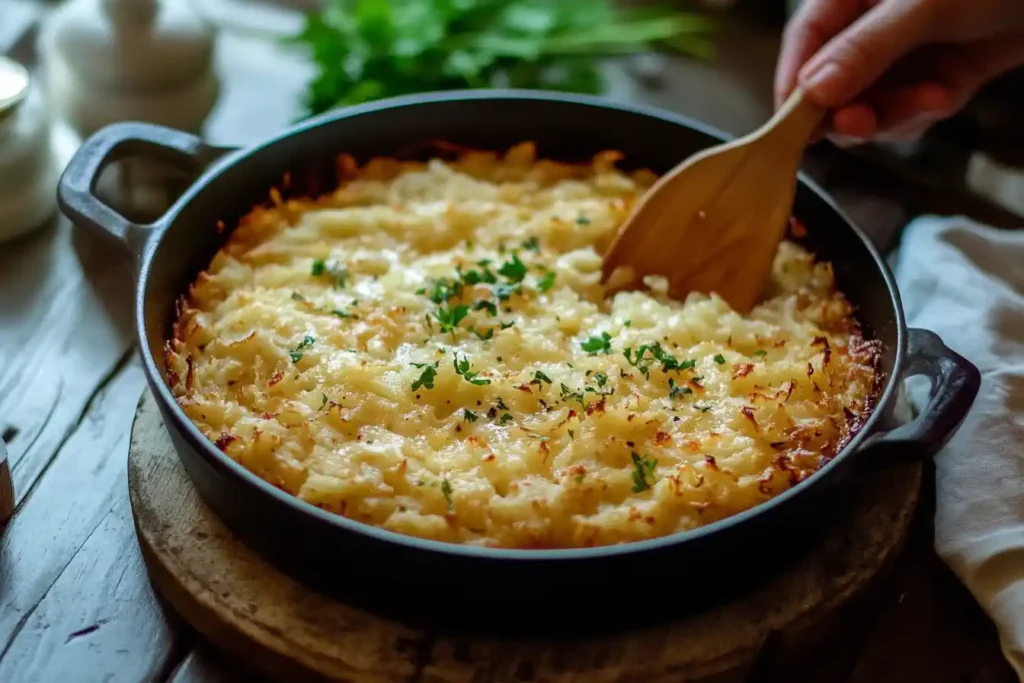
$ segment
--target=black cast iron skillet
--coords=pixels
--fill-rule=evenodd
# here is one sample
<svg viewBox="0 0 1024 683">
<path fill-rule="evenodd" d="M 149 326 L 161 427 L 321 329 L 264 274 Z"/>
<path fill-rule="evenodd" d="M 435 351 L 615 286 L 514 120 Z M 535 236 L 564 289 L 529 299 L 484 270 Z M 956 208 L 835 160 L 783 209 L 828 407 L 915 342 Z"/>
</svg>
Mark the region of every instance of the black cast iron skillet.
<svg viewBox="0 0 1024 683">
<path fill-rule="evenodd" d="M 146 374 L 182 463 L 204 499 L 235 533 L 277 565 L 320 590 L 354 603 L 416 619 L 475 629 L 527 628 L 536 631 L 574 626 L 621 625 L 624 618 L 648 618 L 700 605 L 749 579 L 779 567 L 829 520 L 853 464 L 934 455 L 958 428 L 979 389 L 979 372 L 928 331 L 906 329 L 899 296 L 888 268 L 866 238 L 819 188 L 802 178 L 793 212 L 809 228 L 804 244 L 833 265 L 839 286 L 853 304 L 866 335 L 885 344 L 879 364 L 883 381 L 876 410 L 860 432 L 822 471 L 772 501 L 701 529 L 649 541 L 601 548 L 537 551 L 487 549 L 420 540 L 364 525 L 320 510 L 269 485 L 221 453 L 184 415 L 165 384 L 162 348 L 168 337 L 175 301 L 226 239 L 215 227 L 219 220 L 231 227 L 289 173 L 292 194 L 329 190 L 335 182 L 336 155 L 345 151 L 361 159 L 413 149 L 430 138 L 478 148 L 502 149 L 526 140 L 537 142 L 540 157 L 584 161 L 602 149 L 622 150 L 627 165 L 665 172 L 682 158 L 727 136 L 666 111 L 613 104 L 599 98 L 521 91 L 471 91 L 405 97 L 342 110 L 305 122 L 256 147 L 235 152 L 212 148 L 194 136 L 152 125 L 125 123 L 105 128 L 85 142 L 66 170 L 59 185 L 59 206 L 75 223 L 115 238 L 137 259 L 136 325 Z M 108 162 L 131 155 L 144 157 L 202 174 L 165 215 L 151 225 L 132 224 L 93 195 L 97 176 Z M 912 423 L 897 426 L 892 413 L 903 380 L 921 374 L 933 384 L 930 403 Z"/>
</svg>

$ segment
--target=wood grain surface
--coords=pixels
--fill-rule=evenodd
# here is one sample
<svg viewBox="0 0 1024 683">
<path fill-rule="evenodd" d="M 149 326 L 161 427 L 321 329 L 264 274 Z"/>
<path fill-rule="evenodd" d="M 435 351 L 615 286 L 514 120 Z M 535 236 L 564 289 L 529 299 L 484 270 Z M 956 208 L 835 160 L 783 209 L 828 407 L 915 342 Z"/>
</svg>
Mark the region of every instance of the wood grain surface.
<svg viewBox="0 0 1024 683">
<path fill-rule="evenodd" d="M 7 524 L 0 523 L 0 681 L 58 683 L 165 681 L 200 683 L 257 680 L 245 662 L 219 652 L 161 603 L 146 577 L 129 510 L 126 463 L 132 415 L 144 383 L 132 349 L 129 264 L 117 249 L 56 219 L 43 231 L 0 246 L 0 435 L 8 446 L 18 508 Z M 904 554 L 885 581 L 837 613 L 841 632 L 794 658 L 787 653 L 800 650 L 770 642 L 745 679 L 750 682 L 825 683 L 1010 683 L 1015 678 L 1000 655 L 994 629 L 932 549 L 931 473 Z M 206 130 L 213 144 L 249 145 L 280 129 L 298 114 L 295 97 L 310 69 L 295 56 L 281 52 L 248 27 L 286 28 L 295 18 L 239 0 L 206 0 L 198 5 L 231 25 L 222 35 L 216 58 L 224 81 L 223 96 Z M 740 24 L 725 27 L 719 59 L 713 65 L 670 60 L 655 91 L 636 83 L 636 69 L 611 67 L 617 97 L 640 99 L 701 118 L 735 134 L 762 122 L 770 108 L 770 79 L 778 42 L 776 31 Z M 910 213 L 941 205 L 948 211 L 970 211 L 935 192 L 903 193 L 897 186 L 875 195 L 878 178 L 869 168 L 829 149 L 813 154 L 806 165 L 881 248 L 891 248 Z M 36 0 L 0 0 L 0 51 L 31 64 L 34 56 L 31 22 L 53 5 Z M 58 146 L 70 151 L 77 141 L 58 130 Z"/>
</svg>

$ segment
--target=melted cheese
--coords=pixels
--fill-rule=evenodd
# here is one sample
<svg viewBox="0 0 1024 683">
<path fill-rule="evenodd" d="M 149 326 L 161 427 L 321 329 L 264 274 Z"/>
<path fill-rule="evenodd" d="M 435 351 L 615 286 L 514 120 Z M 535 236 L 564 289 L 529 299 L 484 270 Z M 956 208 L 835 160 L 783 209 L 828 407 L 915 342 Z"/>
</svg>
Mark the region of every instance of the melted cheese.
<svg viewBox="0 0 1024 683">
<path fill-rule="evenodd" d="M 405 534 L 451 542 L 518 548 L 578 547 L 629 542 L 692 529 L 760 504 L 818 470 L 867 416 L 875 386 L 875 346 L 860 339 L 849 305 L 835 288 L 830 267 L 788 241 L 778 250 L 769 297 L 745 317 L 716 296 L 691 295 L 685 302 L 667 300 L 655 280 L 647 291 L 620 292 L 609 298 L 599 281 L 601 253 L 654 176 L 616 171 L 614 154 L 600 154 L 590 166 L 537 161 L 529 144 L 503 156 L 472 152 L 457 162 L 402 163 L 379 159 L 358 170 L 333 194 L 256 209 L 244 219 L 185 296 L 166 355 L 169 385 L 186 413 L 217 446 L 257 475 L 315 506 Z"/>
</svg>

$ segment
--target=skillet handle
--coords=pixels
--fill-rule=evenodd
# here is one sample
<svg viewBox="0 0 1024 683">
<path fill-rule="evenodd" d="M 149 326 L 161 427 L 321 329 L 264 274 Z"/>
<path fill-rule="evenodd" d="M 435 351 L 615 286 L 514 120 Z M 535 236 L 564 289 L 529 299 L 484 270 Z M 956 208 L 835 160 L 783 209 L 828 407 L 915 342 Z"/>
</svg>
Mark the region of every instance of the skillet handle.
<svg viewBox="0 0 1024 683">
<path fill-rule="evenodd" d="M 909 329 L 908 334 L 908 351 L 905 370 L 901 381 L 914 376 L 922 376 L 930 379 L 931 387 L 928 403 L 915 419 L 873 439 L 863 446 L 857 456 L 857 460 L 884 461 L 931 458 L 943 448 L 960 426 L 972 406 L 980 387 L 980 372 L 972 363 L 947 347 L 935 333 L 920 329 Z"/>
<path fill-rule="evenodd" d="M 160 224 L 159 220 L 151 224 L 139 224 L 128 220 L 97 197 L 94 193 L 99 176 L 108 164 L 130 155 L 165 164 L 187 172 L 199 172 L 226 151 L 208 145 L 197 136 L 162 126 L 138 122 L 124 122 L 107 126 L 89 137 L 77 151 L 65 169 L 58 184 L 57 199 L 62 212 L 76 224 L 114 238 L 127 247 L 136 258 L 140 257 L 149 235 Z"/>
</svg>

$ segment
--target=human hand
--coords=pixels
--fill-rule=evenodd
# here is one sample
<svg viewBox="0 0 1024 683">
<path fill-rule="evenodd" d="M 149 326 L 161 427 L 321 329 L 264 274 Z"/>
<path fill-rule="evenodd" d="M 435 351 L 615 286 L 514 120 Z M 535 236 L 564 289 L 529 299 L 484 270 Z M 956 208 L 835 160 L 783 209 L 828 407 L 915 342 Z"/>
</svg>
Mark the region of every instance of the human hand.
<svg viewBox="0 0 1024 683">
<path fill-rule="evenodd" d="M 982 85 L 1024 62 L 1024 0 L 806 0 L 786 28 L 776 74 L 775 93 L 777 106 L 800 84 L 810 100 L 832 111 L 823 131 L 839 138 L 892 140 L 918 137 L 932 124 L 959 111 Z"/>
</svg>

